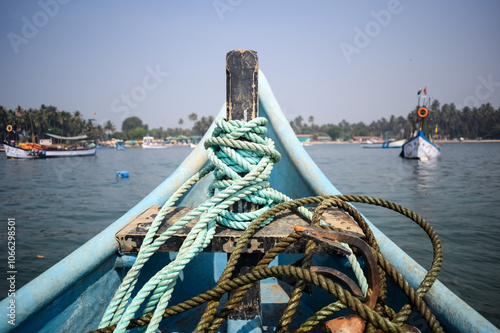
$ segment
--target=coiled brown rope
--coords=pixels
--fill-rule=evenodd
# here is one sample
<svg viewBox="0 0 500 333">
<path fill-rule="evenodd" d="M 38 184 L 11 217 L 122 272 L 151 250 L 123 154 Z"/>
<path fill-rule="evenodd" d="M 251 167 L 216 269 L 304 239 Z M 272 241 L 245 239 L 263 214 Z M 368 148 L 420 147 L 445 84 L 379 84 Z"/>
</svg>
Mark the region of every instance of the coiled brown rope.
<svg viewBox="0 0 500 333">
<path fill-rule="evenodd" d="M 443 332 L 440 324 L 422 299 L 436 279 L 442 264 L 442 249 L 440 241 L 434 230 L 425 220 L 415 213 L 397 204 L 384 200 L 363 196 L 341 195 L 339 196 L 320 196 L 299 199 L 274 206 L 258 218 L 244 231 L 233 252 L 216 287 L 189 300 L 166 309 L 163 316 L 165 318 L 181 313 L 205 303 L 209 303 L 196 328 L 196 332 L 214 332 L 222 323 L 254 282 L 270 277 L 294 277 L 297 282 L 294 300 L 290 301 L 279 324 L 279 330 L 285 331 L 291 321 L 301 294 L 303 285 L 310 283 L 323 289 L 335 296 L 339 300 L 320 310 L 300 326 L 297 331 L 308 332 L 323 319 L 341 309 L 348 307 L 368 323 L 368 330 L 380 329 L 386 332 L 405 332 L 401 325 L 408 317 L 413 305 L 422 315 L 432 332 Z M 301 268 L 290 266 L 266 267 L 274 258 L 301 237 L 300 233 L 294 232 L 283 239 L 268 253 L 262 259 L 250 273 L 231 279 L 231 275 L 240 256 L 247 243 L 263 221 L 286 209 L 295 209 L 304 205 L 319 203 L 311 224 L 316 225 L 324 211 L 329 207 L 334 206 L 344 210 L 357 222 L 365 234 L 367 243 L 371 246 L 377 257 L 382 284 L 376 311 L 372 310 L 333 281 L 306 269 L 307 263 Z M 434 252 L 431 268 L 416 291 L 384 257 L 379 249 L 374 236 L 363 217 L 347 202 L 365 203 L 387 208 L 395 211 L 409 218 L 419 225 L 429 235 Z M 387 313 L 393 311 L 385 306 L 386 293 L 384 272 L 393 278 L 410 300 L 390 321 L 382 316 L 383 312 Z M 145 325 L 150 321 L 150 314 L 132 320 L 128 328 L 132 328 Z M 217 315 L 217 307 L 222 296 L 233 289 L 237 290 Z M 115 327 L 111 326 L 93 332 L 112 332 Z M 315 245 L 311 245 L 306 252 L 312 251 Z M 332 227 L 322 226 L 320 227 L 338 230 Z"/>
</svg>

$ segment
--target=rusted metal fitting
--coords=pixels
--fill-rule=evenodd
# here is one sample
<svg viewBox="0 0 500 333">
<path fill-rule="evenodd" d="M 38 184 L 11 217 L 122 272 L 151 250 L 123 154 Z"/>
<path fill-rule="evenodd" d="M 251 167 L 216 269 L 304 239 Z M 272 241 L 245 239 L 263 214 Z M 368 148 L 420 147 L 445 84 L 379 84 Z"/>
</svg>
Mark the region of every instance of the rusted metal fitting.
<svg viewBox="0 0 500 333">
<path fill-rule="evenodd" d="M 402 327 L 403 328 L 408 332 L 411 333 L 421 333 L 421 331 L 417 328 L 416 327 L 405 324 L 403 324 Z"/>
<path fill-rule="evenodd" d="M 365 329 L 365 323 L 362 318 L 356 315 L 349 315 L 347 316 L 341 317 L 325 322 L 324 327 L 324 331 L 328 333 L 363 333 Z"/>
<path fill-rule="evenodd" d="M 401 328 L 403 328 L 405 332 L 410 333 L 421 333 L 421 331 L 417 328 L 413 326 L 407 324 L 403 324 L 402 323 Z M 380 329 L 379 329 L 375 332 L 378 333 L 383 333 L 385 332 Z"/>
<path fill-rule="evenodd" d="M 306 227 L 295 225 L 294 230 L 302 233 L 302 237 L 309 239 L 335 249 L 342 247 L 339 243 L 345 243 L 358 249 L 365 261 L 367 266 L 369 289 L 366 301 L 366 305 L 373 310 L 375 307 L 380 290 L 380 280 L 377 261 L 370 246 L 360 238 L 354 235 L 349 233 L 330 230 L 312 227 Z"/>
<path fill-rule="evenodd" d="M 364 299 L 363 293 L 353 280 L 343 273 L 339 271 L 329 267 L 319 266 L 310 266 L 310 271 L 320 274 L 333 280 L 345 286 L 349 291 L 352 295 L 362 299 Z"/>
</svg>

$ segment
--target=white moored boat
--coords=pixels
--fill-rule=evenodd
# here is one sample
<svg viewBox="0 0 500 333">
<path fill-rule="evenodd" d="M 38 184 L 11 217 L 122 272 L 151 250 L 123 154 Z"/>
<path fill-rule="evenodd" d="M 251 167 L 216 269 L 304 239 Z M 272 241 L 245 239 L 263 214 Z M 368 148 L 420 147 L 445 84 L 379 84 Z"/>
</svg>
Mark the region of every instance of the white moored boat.
<svg viewBox="0 0 500 333">
<path fill-rule="evenodd" d="M 422 131 L 418 131 L 415 136 L 403 145 L 402 152 L 404 158 L 411 159 L 426 159 L 438 157 L 440 154 L 440 148 L 433 143 L 424 135 Z"/>
<path fill-rule="evenodd" d="M 143 141 L 142 148 L 149 149 L 162 149 L 169 148 L 170 146 L 170 144 L 162 142 L 163 143 L 157 143 L 152 136 L 147 136 L 143 138 Z"/>
<path fill-rule="evenodd" d="M 29 159 L 40 158 L 68 157 L 87 156 L 92 156 L 96 154 L 96 148 L 83 149 L 67 150 L 52 150 L 24 149 L 7 145 L 5 145 L 5 149 L 6 155 L 9 158 Z"/>
<path fill-rule="evenodd" d="M 6 144 L 4 146 L 7 158 L 27 159 L 46 158 L 65 157 L 69 157 L 92 156 L 96 154 L 96 147 L 94 143 L 92 143 L 85 147 L 81 146 L 51 145 L 42 145 L 29 143 L 27 144 L 21 144 L 17 147 Z M 51 134 L 46 134 L 49 136 L 56 139 L 73 141 L 78 140 L 83 140 L 88 137 L 85 135 L 74 137 L 64 137 Z"/>
<path fill-rule="evenodd" d="M 436 145 L 428 138 L 424 134 L 422 130 L 425 117 L 430 113 L 426 107 L 420 107 L 417 112 L 418 122 L 417 129 L 414 133 L 413 137 L 411 138 L 402 146 L 402 150 L 400 156 L 404 158 L 411 159 L 415 159 L 426 160 L 432 158 L 439 157 L 441 148 Z M 430 101 L 427 103 L 430 104 Z"/>
</svg>

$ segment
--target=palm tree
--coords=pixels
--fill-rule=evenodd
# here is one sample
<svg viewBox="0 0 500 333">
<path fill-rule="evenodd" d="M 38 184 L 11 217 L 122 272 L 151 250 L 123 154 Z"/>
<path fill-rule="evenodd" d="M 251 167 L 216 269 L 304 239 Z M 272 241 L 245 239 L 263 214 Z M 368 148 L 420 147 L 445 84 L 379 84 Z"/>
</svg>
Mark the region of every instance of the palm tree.
<svg viewBox="0 0 500 333">
<path fill-rule="evenodd" d="M 41 109 L 43 110 L 36 110 L 32 113 L 33 131 L 35 136 L 40 140 L 41 135 L 47 131 L 48 126 L 48 122 L 47 113 L 45 109 Z"/>
<path fill-rule="evenodd" d="M 193 132 L 197 134 L 198 135 L 203 135 L 208 130 L 214 119 L 212 115 L 207 118 L 203 116 L 200 120 L 195 123 L 193 127 Z"/>
<path fill-rule="evenodd" d="M 309 116 L 308 120 L 311 125 L 311 128 L 313 126 L 314 122 L 314 117 L 313 116 Z"/>
<path fill-rule="evenodd" d="M 58 112 L 56 107 L 52 106 L 48 106 L 47 108 L 46 106 L 48 120 L 49 124 L 52 128 L 55 128 L 56 126 Z M 42 107 L 45 107 L 45 105 L 42 105 Z"/>
<path fill-rule="evenodd" d="M 302 132 L 302 123 L 303 119 L 302 116 L 299 116 L 295 118 L 294 121 L 296 132 L 297 134 L 301 134 Z"/>
<path fill-rule="evenodd" d="M 75 111 L 73 116 L 72 116 L 70 120 L 70 124 L 72 132 L 72 135 L 75 136 L 79 134 L 83 131 L 84 125 L 84 120 L 80 112 L 79 111 Z"/>
<path fill-rule="evenodd" d="M 71 118 L 71 114 L 70 113 L 65 111 L 61 111 L 58 118 L 58 122 L 61 126 L 62 132 L 62 136 L 65 136 L 65 132 L 67 135 L 69 132 L 69 123 Z M 66 132 L 65 130 L 66 128 Z"/>
<path fill-rule="evenodd" d="M 10 119 L 8 111 L 2 106 L 0 106 L 0 131 L 1 135 L 0 139 L 0 143 L 3 143 L 8 138 L 9 134 L 7 130 L 7 126 L 10 125 L 12 126 L 11 122 L 10 124 Z"/>
<path fill-rule="evenodd" d="M 184 122 L 182 118 L 180 118 L 178 122 L 179 125 L 182 126 Z"/>
<path fill-rule="evenodd" d="M 109 120 L 105 123 L 104 128 L 104 130 L 107 134 L 108 132 L 108 139 L 112 138 L 111 137 L 111 134 L 116 131 L 116 128 L 114 124 Z"/>
</svg>

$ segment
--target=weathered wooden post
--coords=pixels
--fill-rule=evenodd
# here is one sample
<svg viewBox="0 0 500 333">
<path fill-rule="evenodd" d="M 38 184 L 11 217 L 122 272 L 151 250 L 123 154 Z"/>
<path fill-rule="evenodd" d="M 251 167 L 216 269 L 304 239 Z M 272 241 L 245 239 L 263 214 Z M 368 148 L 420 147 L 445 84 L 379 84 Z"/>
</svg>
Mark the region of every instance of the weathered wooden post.
<svg viewBox="0 0 500 333">
<path fill-rule="evenodd" d="M 236 120 L 249 121 L 257 117 L 259 112 L 258 105 L 258 57 L 257 52 L 249 50 L 238 50 L 229 51 L 226 57 L 227 96 L 226 97 L 226 120 Z M 261 305 L 260 282 L 256 282 L 248 291 L 237 307 L 233 311 L 229 317 L 228 327 L 229 331 L 238 331 L 239 327 L 251 328 L 250 332 L 261 332 Z M 262 253 L 243 253 L 233 273 L 233 277 L 250 272 L 256 265 L 263 255 Z M 251 203 L 241 200 L 231 208 L 236 212 L 247 212 L 255 209 Z"/>
</svg>

